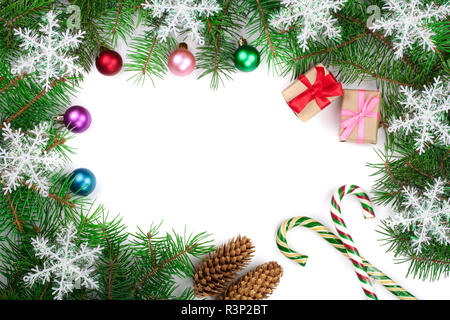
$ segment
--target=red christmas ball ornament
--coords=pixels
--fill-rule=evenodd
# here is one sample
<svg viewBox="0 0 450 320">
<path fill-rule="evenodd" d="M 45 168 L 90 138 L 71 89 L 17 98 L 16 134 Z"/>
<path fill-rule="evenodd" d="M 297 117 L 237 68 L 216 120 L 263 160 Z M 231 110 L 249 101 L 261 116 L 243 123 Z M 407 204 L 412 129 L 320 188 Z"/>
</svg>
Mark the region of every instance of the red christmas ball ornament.
<svg viewBox="0 0 450 320">
<path fill-rule="evenodd" d="M 99 72 L 107 76 L 111 76 L 117 74 L 121 70 L 123 63 L 122 57 L 115 51 L 106 49 L 108 50 L 102 50 L 99 55 L 96 59 L 96 66 Z"/>
<path fill-rule="evenodd" d="M 195 67 L 196 63 L 194 55 L 188 50 L 186 43 L 180 43 L 177 49 L 170 54 L 168 61 L 168 67 L 171 72 L 178 76 L 186 76 L 192 73 Z"/>
</svg>

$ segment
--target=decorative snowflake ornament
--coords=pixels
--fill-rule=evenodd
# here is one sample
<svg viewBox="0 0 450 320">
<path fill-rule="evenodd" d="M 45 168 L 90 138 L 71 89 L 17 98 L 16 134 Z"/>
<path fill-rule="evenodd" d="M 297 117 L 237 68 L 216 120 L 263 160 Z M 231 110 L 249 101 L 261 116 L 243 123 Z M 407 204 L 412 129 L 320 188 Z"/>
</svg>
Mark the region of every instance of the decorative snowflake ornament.
<svg viewBox="0 0 450 320">
<path fill-rule="evenodd" d="M 62 300 L 65 295 L 73 291 L 75 285 L 89 289 L 94 289 L 98 288 L 98 284 L 96 280 L 92 278 L 91 274 L 94 270 L 93 266 L 102 250 L 100 246 L 92 249 L 88 248 L 86 242 L 78 246 L 75 243 L 77 231 L 76 227 L 71 223 L 58 234 L 55 245 L 51 245 L 47 239 L 41 237 L 33 238 L 31 242 L 37 257 L 44 260 L 42 270 L 37 266 L 32 269 L 23 279 L 29 286 L 33 286 L 35 282 L 42 281 L 43 284 L 51 280 L 54 284 L 53 291 L 54 299 L 58 300 Z"/>
<path fill-rule="evenodd" d="M 63 158 L 56 152 L 47 152 L 45 149 L 49 139 L 48 133 L 50 125 L 46 121 L 36 126 L 32 130 L 25 133 L 20 130 L 15 130 L 11 129 L 10 124 L 4 123 L 3 132 L 3 147 L 0 147 L 0 174 L 3 186 L 3 190 L 6 195 L 25 183 L 29 188 L 34 187 L 38 188 L 41 196 L 47 196 L 50 185 L 47 176 L 59 170 L 61 170 L 64 162 Z"/>
<path fill-rule="evenodd" d="M 69 29 L 63 33 L 58 33 L 59 23 L 56 15 L 51 11 L 45 15 L 45 23 L 39 23 L 39 34 L 34 31 L 27 28 L 21 29 L 15 29 L 14 33 L 21 41 L 20 47 L 24 49 L 23 56 L 19 57 L 17 62 L 12 69 L 12 73 L 19 74 L 37 72 L 39 81 L 43 85 L 44 89 L 49 90 L 53 79 L 71 75 L 77 75 L 82 72 L 82 68 L 75 64 L 78 57 L 68 55 L 69 51 L 78 47 L 83 37 L 84 32 L 80 31 L 72 36 Z"/>
<path fill-rule="evenodd" d="M 404 129 L 406 134 L 411 134 L 415 139 L 415 146 L 420 154 L 425 151 L 427 144 L 440 143 L 446 146 L 450 145 L 450 127 L 446 119 L 446 115 L 450 108 L 450 97 L 448 93 L 448 83 L 443 84 L 439 77 L 436 77 L 433 86 L 425 86 L 423 91 L 419 92 L 408 87 L 403 87 L 399 90 L 403 93 L 405 99 L 399 102 L 409 111 L 404 118 L 391 120 L 388 130 L 390 132 L 396 132 Z"/>
<path fill-rule="evenodd" d="M 376 20 L 370 28 L 373 31 L 383 30 L 386 36 L 394 36 L 394 40 L 395 58 L 401 58 L 404 54 L 405 49 L 411 49 L 414 44 L 420 44 L 426 50 L 431 51 L 436 47 L 431 38 L 435 34 L 428 26 L 429 22 L 443 20 L 450 12 L 450 7 L 449 3 L 438 6 L 432 3 L 426 5 L 420 0 L 386 0 L 383 10 L 387 11 L 381 18 Z"/>
<path fill-rule="evenodd" d="M 148 0 L 141 5 L 145 9 L 151 10 L 152 17 L 161 18 L 164 16 L 164 20 L 158 31 L 158 38 L 164 42 L 170 34 L 179 35 L 181 31 L 188 30 L 190 31 L 191 39 L 202 45 L 205 43 L 201 33 L 204 27 L 204 23 L 201 18 L 211 16 L 220 11 L 221 7 L 215 0 Z"/>
<path fill-rule="evenodd" d="M 297 39 L 300 46 L 304 52 L 308 50 L 308 40 L 319 40 L 325 38 L 336 40 L 340 39 L 340 28 L 337 24 L 337 20 L 331 16 L 331 11 L 337 12 L 341 9 L 347 0 L 282 0 L 281 3 L 284 7 L 277 13 L 272 16 L 269 23 L 276 29 L 281 30 L 287 30 L 292 27 L 295 26 L 298 31 Z"/>
<path fill-rule="evenodd" d="M 412 243 L 416 253 L 420 253 L 423 246 L 433 240 L 445 245 L 450 245 L 450 200 L 442 200 L 441 196 L 444 194 L 444 189 L 445 183 L 441 179 L 437 179 L 425 189 L 424 195 L 419 195 L 419 191 L 414 188 L 404 187 L 403 191 L 405 199 L 403 203 L 405 208 L 403 211 L 394 213 L 388 223 L 392 226 L 399 226 L 403 227 L 403 232 L 410 230 L 414 230 L 414 238 Z"/>
</svg>

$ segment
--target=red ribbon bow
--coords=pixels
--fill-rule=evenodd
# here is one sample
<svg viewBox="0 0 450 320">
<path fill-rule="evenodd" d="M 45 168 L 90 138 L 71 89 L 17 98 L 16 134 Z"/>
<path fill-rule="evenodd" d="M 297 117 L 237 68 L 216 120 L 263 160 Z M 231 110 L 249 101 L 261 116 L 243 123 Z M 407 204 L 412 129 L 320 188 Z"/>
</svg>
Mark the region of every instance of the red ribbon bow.
<svg viewBox="0 0 450 320">
<path fill-rule="evenodd" d="M 303 73 L 299 79 L 307 88 L 307 89 L 290 101 L 288 103 L 289 107 L 296 113 L 300 113 L 306 106 L 310 101 L 315 100 L 320 109 L 323 109 L 330 104 L 328 97 L 338 96 L 342 96 L 343 92 L 341 84 L 337 82 L 333 75 L 330 73 L 325 76 L 325 71 L 324 67 L 319 66 L 315 66 L 316 72 L 317 74 L 315 83 L 313 85 Z"/>
</svg>

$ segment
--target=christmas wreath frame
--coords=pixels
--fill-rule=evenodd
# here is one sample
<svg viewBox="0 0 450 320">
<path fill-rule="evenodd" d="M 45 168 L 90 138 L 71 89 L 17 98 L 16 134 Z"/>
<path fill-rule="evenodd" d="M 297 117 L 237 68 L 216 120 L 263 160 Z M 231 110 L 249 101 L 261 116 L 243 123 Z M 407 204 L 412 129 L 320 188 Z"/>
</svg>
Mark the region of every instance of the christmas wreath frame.
<svg viewBox="0 0 450 320">
<path fill-rule="evenodd" d="M 437 179 L 441 184 L 438 206 L 448 205 L 449 145 L 432 141 L 419 148 L 415 139 L 404 130 L 389 130 L 395 119 L 401 119 L 409 112 L 402 100 L 408 89 L 420 90 L 425 86 L 432 87 L 436 78 L 448 85 L 450 40 L 447 0 L 409 0 L 418 5 L 447 9 L 445 17 L 426 19 L 421 27 L 431 32 L 432 50 L 411 39 L 410 48 L 400 51 L 395 36 L 373 26 L 374 11 L 378 7 L 389 19 L 389 6 L 394 0 L 376 1 L 338 0 L 335 5 L 323 0 L 329 18 L 340 27 L 340 37 L 335 38 L 331 29 L 320 40 L 310 41 L 301 31 L 301 20 L 296 20 L 284 30 L 269 18 L 289 14 L 282 9 L 288 2 L 272 0 L 219 0 L 220 10 L 199 19 L 203 27 L 198 33 L 203 41 L 198 47 L 197 68 L 202 70 L 200 77 L 211 76 L 211 89 L 216 89 L 237 71 L 232 58 L 242 28 L 246 28 L 251 45 L 258 48 L 270 71 L 282 76 L 290 74 L 295 79 L 320 61 L 338 69 L 336 76 L 342 82 L 374 80 L 383 93 L 382 122 L 387 138 L 384 150 L 377 150 L 382 163 L 370 165 L 378 177 L 373 193 L 378 204 L 391 204 L 395 212 L 410 212 L 405 200 L 411 189 L 424 197 Z M 26 179 L 0 197 L 0 274 L 6 279 L 0 282 L 0 297 L 12 299 L 51 299 L 55 297 L 74 299 L 189 299 L 194 297 L 191 287 L 175 294 L 177 277 L 190 277 L 194 274 L 190 257 L 199 258 L 215 249 L 208 234 L 159 234 L 159 225 L 153 225 L 146 231 L 139 230 L 131 241 L 119 216 L 110 218 L 103 206 L 70 191 L 72 180 L 60 169 L 46 174 L 47 185 L 38 186 Z M 77 63 L 88 73 L 95 57 L 105 48 L 114 48 L 120 38 L 130 42 L 125 70 L 133 74 L 131 78 L 136 82 L 163 77 L 167 70 L 167 57 L 175 49 L 176 39 L 169 34 L 163 39 L 160 32 L 165 25 L 166 13 L 157 15 L 148 1 L 128 0 L 109 2 L 98 0 L 64 2 L 51 0 L 18 0 L 0 3 L 0 108 L 3 131 L 10 130 L 0 142 L 2 153 L 6 148 L 8 138 L 20 140 L 41 135 L 45 152 L 53 152 L 67 160 L 72 150 L 65 144 L 73 135 L 53 124 L 53 120 L 71 100 L 83 79 L 82 75 L 62 74 L 43 84 L 36 71 L 14 73 L 11 63 L 28 48 L 20 41 L 17 30 L 36 30 L 41 19 L 51 10 L 60 10 L 60 15 L 66 17 L 65 29 L 78 29 L 84 32 L 79 46 L 71 51 L 70 57 L 78 57 Z M 413 228 L 385 222 L 382 231 L 392 252 L 410 265 L 408 273 L 423 279 L 436 280 L 450 274 L 449 244 L 430 239 L 419 252 L 414 245 L 415 235 Z M 74 250 L 88 250 L 95 263 L 97 286 L 83 282 L 80 289 L 63 291 L 55 283 L 54 275 L 50 273 L 32 281 L 30 271 L 40 272 L 46 265 L 41 258 L 48 254 L 43 245 L 49 241 L 73 245 Z M 63 225 L 71 241 L 65 242 L 58 236 Z M 449 125 L 448 109 L 439 113 L 444 125 Z M 134 35 L 138 27 L 148 27 L 142 33 Z M 185 30 L 177 34 L 178 39 L 190 33 Z M 43 122 L 51 123 L 43 128 L 35 125 Z M 444 216 L 442 222 L 448 224 L 449 216 Z M 311 5 L 309 1 L 303 0 L 301 5 Z M 2 175 L 2 183 L 5 191 L 5 179 Z M 448 96 L 443 104 L 448 107 Z M 19 130 L 22 138 L 16 138 Z M 92 258 L 86 263 L 93 265 Z M 82 244 L 88 243 L 91 250 Z"/>
</svg>

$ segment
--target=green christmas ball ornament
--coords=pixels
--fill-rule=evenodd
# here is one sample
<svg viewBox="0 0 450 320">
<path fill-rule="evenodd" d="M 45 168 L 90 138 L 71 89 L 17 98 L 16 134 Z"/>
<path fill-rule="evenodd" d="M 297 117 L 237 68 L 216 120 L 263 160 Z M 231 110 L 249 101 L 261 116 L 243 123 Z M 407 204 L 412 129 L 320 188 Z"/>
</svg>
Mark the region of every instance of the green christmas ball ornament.
<svg viewBox="0 0 450 320">
<path fill-rule="evenodd" d="M 248 72 L 252 71 L 257 68 L 260 63 L 260 54 L 258 50 L 254 47 L 247 44 L 246 40 L 241 38 L 239 42 L 239 46 L 234 54 L 234 61 L 236 68 L 242 71 Z"/>
</svg>

